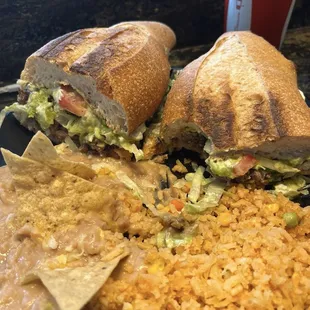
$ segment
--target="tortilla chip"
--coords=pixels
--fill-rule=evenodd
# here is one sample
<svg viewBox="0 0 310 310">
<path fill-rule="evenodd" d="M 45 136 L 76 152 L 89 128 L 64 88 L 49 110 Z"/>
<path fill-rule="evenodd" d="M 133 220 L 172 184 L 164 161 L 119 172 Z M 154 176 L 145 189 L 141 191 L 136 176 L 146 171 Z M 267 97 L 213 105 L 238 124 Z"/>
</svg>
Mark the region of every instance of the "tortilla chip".
<svg viewBox="0 0 310 310">
<path fill-rule="evenodd" d="M 61 158 L 58 154 L 50 140 L 41 132 L 39 130 L 31 140 L 23 154 L 22 157 L 30 159 L 60 170 L 65 171 L 78 176 L 85 179 L 93 179 L 96 175 L 95 171 L 90 167 L 83 163 L 79 162 L 74 162 Z"/>
<path fill-rule="evenodd" d="M 90 211 L 95 211 L 100 219 L 107 223 L 107 227 L 111 229 L 113 224 L 112 217 L 113 207 L 116 193 L 110 190 L 108 192 L 105 188 L 67 172 L 58 170 L 27 158 L 20 157 L 5 149 L 1 149 L 3 155 L 12 175 L 18 201 L 18 205 L 16 213 L 16 224 L 20 227 L 27 223 L 35 226 L 42 232 L 54 231 L 60 226 L 63 228 L 77 223 L 77 214 L 81 219 L 81 214 L 85 214 Z"/>
<path fill-rule="evenodd" d="M 34 270 L 27 274 L 22 283 L 26 284 L 35 280 L 40 279 L 44 285 L 55 299 L 58 305 L 61 310 L 81 310 L 99 290 L 102 287 L 121 260 L 130 253 L 126 251 L 122 253 L 122 254 L 110 261 L 106 262 L 101 261 L 88 263 L 88 265 L 81 267 L 68 268 L 49 270 Z"/>
</svg>

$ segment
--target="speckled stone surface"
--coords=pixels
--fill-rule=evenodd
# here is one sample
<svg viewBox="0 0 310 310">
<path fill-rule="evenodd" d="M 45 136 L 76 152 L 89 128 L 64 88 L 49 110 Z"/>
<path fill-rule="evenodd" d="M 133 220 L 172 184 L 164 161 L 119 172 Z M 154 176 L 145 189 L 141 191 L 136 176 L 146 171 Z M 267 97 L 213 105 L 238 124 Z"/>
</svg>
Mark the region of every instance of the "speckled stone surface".
<svg viewBox="0 0 310 310">
<path fill-rule="evenodd" d="M 188 46 L 207 45 L 213 42 L 223 32 L 224 16 L 224 0 L 161 0 L 157 1 L 151 0 L 52 0 L 48 1 L 36 0 L 0 0 L 0 82 L 6 81 L 17 78 L 24 65 L 25 60 L 30 54 L 49 41 L 61 35 L 80 28 L 91 27 L 107 27 L 119 22 L 127 20 L 154 20 L 166 23 L 175 31 L 178 41 L 177 49 Z M 310 0 L 297 0 L 292 16 L 289 28 L 294 28 L 310 26 Z M 198 50 L 192 55 L 197 55 Z"/>
<path fill-rule="evenodd" d="M 287 33 L 286 38 L 282 47 L 282 52 L 286 57 L 294 62 L 297 68 L 298 82 L 300 88 L 305 94 L 308 99 L 310 99 L 310 27 L 304 27 L 306 28 L 292 29 Z"/>
<path fill-rule="evenodd" d="M 0 0 L 0 44 L 1 48 L 0 59 L 0 81 L 5 81 L 18 77 L 26 59 L 30 54 L 49 41 L 61 35 L 81 28 L 94 27 L 107 27 L 126 20 L 154 20 L 166 23 L 175 31 L 178 39 L 178 46 L 184 46 L 202 44 L 212 41 L 221 34 L 223 30 L 224 0 L 195 0 L 191 1 L 169 0 L 164 1 L 142 0 L 54 0 L 47 1 L 37 0 Z"/>
</svg>

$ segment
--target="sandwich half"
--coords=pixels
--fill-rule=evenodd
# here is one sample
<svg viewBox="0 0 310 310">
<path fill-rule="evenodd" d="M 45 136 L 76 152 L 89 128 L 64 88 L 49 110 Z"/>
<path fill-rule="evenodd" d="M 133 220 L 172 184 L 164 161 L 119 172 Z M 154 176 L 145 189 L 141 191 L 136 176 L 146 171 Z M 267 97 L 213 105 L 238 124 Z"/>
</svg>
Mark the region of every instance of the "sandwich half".
<svg viewBox="0 0 310 310">
<path fill-rule="evenodd" d="M 26 62 L 19 81 L 20 87 L 18 102 L 4 109 L 2 113 L 2 120 L 6 112 L 13 112 L 22 125 L 33 131 L 43 130 L 56 144 L 69 137 L 81 146 L 101 151 L 108 145 L 119 147 L 135 155 L 137 160 L 143 159 L 143 152 L 139 147 L 145 128 L 144 122 L 151 117 L 161 103 L 169 83 L 170 66 L 168 60 L 168 54 L 176 41 L 174 33 L 168 26 L 157 22 L 125 22 L 109 28 L 96 28 L 79 30 L 65 35 L 50 42 L 29 57 Z"/>
<path fill-rule="evenodd" d="M 198 152 L 204 157 L 211 173 L 216 176 L 224 178 L 250 182 L 260 185 L 273 184 L 288 185 L 298 183 L 294 188 L 303 188 L 307 178 L 301 177 L 310 174 L 310 112 L 298 88 L 295 68 L 293 63 L 287 59 L 264 39 L 249 32 L 230 32 L 221 36 L 210 51 L 186 66 L 174 83 L 168 95 L 163 114 L 161 133 L 166 144 L 171 148 L 185 148 Z"/>
</svg>

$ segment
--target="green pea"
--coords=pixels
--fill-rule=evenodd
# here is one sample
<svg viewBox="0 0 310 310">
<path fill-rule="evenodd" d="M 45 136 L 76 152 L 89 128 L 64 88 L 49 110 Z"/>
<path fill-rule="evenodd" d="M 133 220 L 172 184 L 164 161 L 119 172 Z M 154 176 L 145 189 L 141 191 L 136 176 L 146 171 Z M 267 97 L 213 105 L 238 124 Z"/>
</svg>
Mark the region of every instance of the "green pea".
<svg viewBox="0 0 310 310">
<path fill-rule="evenodd" d="M 299 224 L 299 220 L 297 214 L 294 212 L 283 213 L 283 218 L 286 223 L 286 227 L 290 228 L 294 228 L 295 227 Z"/>
</svg>

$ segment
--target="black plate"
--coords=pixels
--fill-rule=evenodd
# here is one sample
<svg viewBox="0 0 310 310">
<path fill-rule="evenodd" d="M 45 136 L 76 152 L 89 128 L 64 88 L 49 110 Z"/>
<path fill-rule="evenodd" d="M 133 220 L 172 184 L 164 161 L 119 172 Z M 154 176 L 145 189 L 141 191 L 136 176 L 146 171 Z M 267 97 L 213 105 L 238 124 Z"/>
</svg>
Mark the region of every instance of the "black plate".
<svg viewBox="0 0 310 310">
<path fill-rule="evenodd" d="M 6 117 L 0 129 L 0 146 L 9 150 L 16 154 L 21 155 L 25 149 L 34 134 L 19 124 L 19 123 L 15 118 L 11 112 Z M 0 154 L 0 166 L 5 165 L 2 154 Z"/>
</svg>

